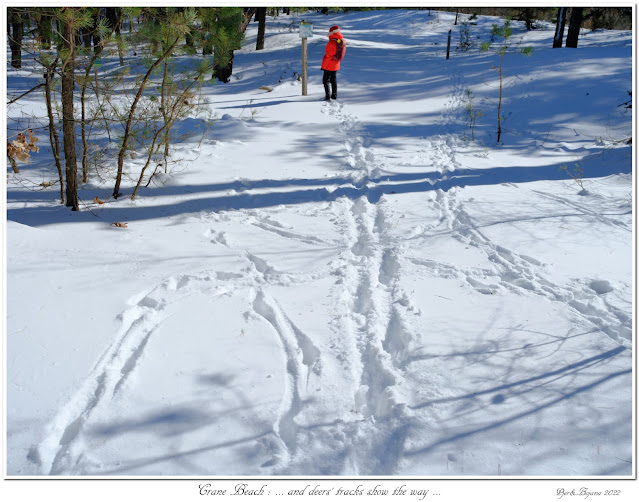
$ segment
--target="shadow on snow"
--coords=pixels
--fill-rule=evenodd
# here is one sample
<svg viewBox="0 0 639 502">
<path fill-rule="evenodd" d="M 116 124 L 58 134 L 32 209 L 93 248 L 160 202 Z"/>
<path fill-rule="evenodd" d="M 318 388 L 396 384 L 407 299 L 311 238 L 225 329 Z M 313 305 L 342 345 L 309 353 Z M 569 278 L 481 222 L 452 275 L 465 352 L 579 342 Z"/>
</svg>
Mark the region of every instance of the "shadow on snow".
<svg viewBox="0 0 639 502">
<path fill-rule="evenodd" d="M 376 203 L 384 195 L 423 193 L 435 190 L 447 191 L 451 188 L 561 180 L 573 183 L 556 164 L 533 167 L 500 167 L 484 169 L 460 169 L 443 174 L 438 172 L 406 173 L 381 173 L 379 177 L 356 180 L 343 177 L 315 179 L 250 180 L 206 185 L 186 185 L 149 189 L 143 194 L 147 196 L 174 196 L 233 190 L 240 193 L 207 196 L 163 205 L 133 207 L 129 205 L 117 207 L 121 202 L 111 202 L 97 209 L 95 213 L 113 221 L 136 221 L 206 211 L 212 212 L 262 208 L 285 205 L 332 201 L 344 197 L 354 200 L 364 196 L 372 203 Z M 7 209 L 7 219 L 35 227 L 51 223 L 94 221 L 94 214 L 80 212 L 72 215 L 66 207 L 28 207 Z M 601 178 L 617 174 L 631 174 L 631 162 L 600 162 L 586 173 L 587 178 Z M 7 194 L 7 201 L 11 203 L 54 203 L 58 194 L 54 192 L 27 192 L 10 190 Z M 292 190 L 266 193 L 252 193 L 252 191 L 288 187 Z M 621 149 L 620 156 L 627 149 Z"/>
</svg>

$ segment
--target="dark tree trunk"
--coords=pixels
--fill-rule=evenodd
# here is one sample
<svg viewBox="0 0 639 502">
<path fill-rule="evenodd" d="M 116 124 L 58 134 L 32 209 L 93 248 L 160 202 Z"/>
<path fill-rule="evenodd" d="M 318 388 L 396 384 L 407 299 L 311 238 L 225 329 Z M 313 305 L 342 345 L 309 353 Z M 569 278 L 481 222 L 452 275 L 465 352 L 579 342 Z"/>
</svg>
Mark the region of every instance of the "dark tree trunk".
<svg viewBox="0 0 639 502">
<path fill-rule="evenodd" d="M 93 49 L 95 54 L 99 53 L 101 50 L 101 38 L 99 33 L 97 29 L 99 21 L 100 14 L 98 9 L 93 14 L 93 21 L 92 25 L 93 29 L 92 36 Z"/>
<path fill-rule="evenodd" d="M 230 51 L 230 59 L 228 63 L 224 66 L 220 66 L 216 65 L 214 67 L 214 75 L 216 79 L 224 83 L 228 83 L 232 74 L 233 70 L 234 55 L 234 51 Z"/>
<path fill-rule="evenodd" d="M 604 8 L 600 7 L 592 7 L 587 17 L 590 19 L 591 25 L 591 31 L 595 31 L 602 28 L 603 24 Z"/>
<path fill-rule="evenodd" d="M 86 27 L 82 29 L 81 30 L 81 35 L 82 43 L 85 49 L 89 49 L 90 51 L 92 44 L 92 36 L 93 28 L 91 27 Z"/>
<path fill-rule="evenodd" d="M 565 26 L 566 20 L 566 16 L 567 8 L 560 8 L 558 9 L 556 30 L 553 42 L 553 48 L 561 48 L 563 43 L 563 37 Z"/>
<path fill-rule="evenodd" d="M 195 41 L 193 37 L 190 33 L 187 33 L 185 36 L 185 42 L 187 46 L 188 47 L 195 51 Z"/>
<path fill-rule="evenodd" d="M 533 28 L 533 9 L 531 8 L 524 8 L 524 10 L 523 14 L 526 27 L 527 31 L 531 31 Z"/>
<path fill-rule="evenodd" d="M 17 9 L 9 8 L 8 11 L 8 24 L 9 44 L 11 51 L 11 66 L 17 69 L 21 68 L 21 52 L 22 46 L 23 24 L 22 17 Z"/>
<path fill-rule="evenodd" d="M 109 24 L 113 31 L 119 36 L 121 32 L 121 12 L 122 8 L 114 7 L 107 7 L 106 10 L 106 17 Z"/>
<path fill-rule="evenodd" d="M 124 50 L 123 43 L 121 35 L 122 17 L 122 7 L 107 7 L 106 10 L 106 17 L 109 24 L 113 31 L 115 32 L 118 49 L 119 54 L 120 66 L 124 66 Z"/>
<path fill-rule="evenodd" d="M 264 49 L 265 34 L 266 24 L 266 8 L 261 7 L 256 10 L 255 19 L 259 22 L 256 46 L 256 50 L 260 50 Z"/>
<path fill-rule="evenodd" d="M 577 48 L 578 43 L 578 39 L 583 17 L 583 8 L 573 7 L 571 10 L 571 14 L 570 19 L 569 28 L 566 40 L 566 47 Z"/>
<path fill-rule="evenodd" d="M 65 48 L 68 54 L 62 66 L 61 92 L 62 108 L 62 117 L 64 152 L 65 162 L 66 186 L 66 206 L 71 207 L 73 211 L 78 211 L 79 207 L 77 185 L 77 163 L 75 139 L 75 125 L 73 103 L 74 105 L 74 99 L 73 95 L 75 82 L 74 75 L 75 29 L 72 23 L 65 23 L 64 30 Z"/>
</svg>

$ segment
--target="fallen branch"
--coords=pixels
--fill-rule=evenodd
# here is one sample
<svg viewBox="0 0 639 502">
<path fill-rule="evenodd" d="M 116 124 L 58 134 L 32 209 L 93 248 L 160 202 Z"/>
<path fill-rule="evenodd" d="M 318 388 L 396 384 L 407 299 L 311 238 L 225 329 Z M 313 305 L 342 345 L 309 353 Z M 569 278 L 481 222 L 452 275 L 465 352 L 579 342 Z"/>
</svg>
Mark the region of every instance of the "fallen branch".
<svg viewBox="0 0 639 502">
<path fill-rule="evenodd" d="M 21 95 L 7 102 L 7 105 L 14 103 L 25 96 L 38 89 L 45 86 L 47 84 L 43 83 L 39 84 L 28 91 L 27 91 Z"/>
</svg>

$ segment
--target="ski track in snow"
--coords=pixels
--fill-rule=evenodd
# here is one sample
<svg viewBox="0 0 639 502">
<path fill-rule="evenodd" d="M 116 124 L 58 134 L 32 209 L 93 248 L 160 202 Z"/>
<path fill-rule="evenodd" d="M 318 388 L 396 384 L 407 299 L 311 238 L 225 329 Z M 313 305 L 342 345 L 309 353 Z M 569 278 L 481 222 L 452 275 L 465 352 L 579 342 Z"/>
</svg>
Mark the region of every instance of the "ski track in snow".
<svg viewBox="0 0 639 502">
<path fill-rule="evenodd" d="M 298 438 L 298 427 L 294 418 L 299 414 L 303 407 L 302 397 L 309 384 L 311 373 L 320 376 L 322 364 L 320 351 L 313 343 L 310 337 L 303 333 L 289 318 L 274 298 L 269 295 L 265 287 L 261 286 L 255 289 L 253 293 L 254 297 L 252 304 L 254 312 L 262 317 L 270 324 L 277 335 L 277 340 L 281 348 L 286 366 L 285 387 L 279 413 L 279 418 L 274 427 L 274 431 L 282 443 L 282 449 L 286 454 L 281 458 L 276 457 L 268 464 L 276 469 L 286 466 L 297 450 Z M 247 252 L 247 257 L 254 265 L 262 280 L 265 284 L 269 284 L 269 278 L 274 270 L 263 260 Z"/>
<path fill-rule="evenodd" d="M 254 311 L 272 325 L 286 362 L 287 383 L 283 393 L 279 420 L 274 426 L 274 432 L 279 437 L 286 452 L 295 453 L 297 432 L 295 417 L 302 407 L 300 396 L 302 388 L 308 385 L 311 374 L 319 375 L 321 371 L 321 354 L 310 338 L 294 325 L 271 296 L 265 290 L 265 285 L 304 283 L 330 273 L 328 269 L 315 274 L 287 274 L 277 271 L 265 260 L 245 251 L 247 266 L 244 274 L 209 271 L 170 277 L 155 288 L 131 300 L 132 306 L 119 316 L 121 326 L 112 344 L 100 358 L 79 389 L 60 410 L 46 432 L 44 440 L 30 450 L 30 459 L 39 466 L 42 474 L 52 475 L 69 474 L 86 474 L 91 465 L 86 465 L 83 453 L 85 446 L 82 435 L 90 421 L 99 422 L 101 413 L 122 389 L 127 379 L 133 372 L 150 338 L 166 317 L 164 311 L 167 305 L 181 301 L 195 294 L 207 295 L 213 297 L 228 294 L 232 291 L 247 290 L 254 296 L 252 303 Z M 215 244 L 221 243 L 220 238 L 210 238 L 220 234 L 210 230 L 203 233 Z M 287 465 L 288 456 L 280 462 Z"/>
<path fill-rule="evenodd" d="M 302 385 L 303 373 L 297 354 L 300 348 L 304 354 L 304 359 L 310 372 L 311 364 L 317 362 L 319 352 L 305 335 L 303 338 L 306 343 L 300 345 L 300 338 L 295 336 L 291 325 L 275 302 L 266 296 L 263 290 L 259 290 L 253 302 L 253 309 L 273 326 L 279 337 L 280 345 L 285 355 L 286 367 L 286 374 L 284 395 L 280 408 L 279 418 L 274 430 L 283 443 L 283 450 L 287 453 L 284 463 L 289 463 L 291 455 L 297 451 L 297 440 L 298 430 L 295 418 L 302 408 L 300 389 Z M 307 349 L 305 353 L 303 347 Z"/>
<path fill-rule="evenodd" d="M 119 316 L 121 326 L 111 346 L 105 351 L 79 389 L 60 410 L 46 432 L 45 439 L 31 450 L 30 458 L 39 465 L 43 474 L 51 475 L 62 474 L 84 474 L 86 468 L 83 464 L 84 441 L 81 435 L 91 420 L 99 420 L 99 416 L 109 405 L 117 394 L 122 392 L 128 378 L 135 371 L 137 362 L 141 358 L 150 339 L 166 317 L 163 311 L 171 303 L 180 301 L 196 293 L 202 293 L 213 297 L 229 293 L 238 282 L 242 283 L 243 276 L 225 273 L 206 272 L 198 275 L 188 274 L 170 277 L 155 288 L 131 300 L 132 306 Z"/>
</svg>

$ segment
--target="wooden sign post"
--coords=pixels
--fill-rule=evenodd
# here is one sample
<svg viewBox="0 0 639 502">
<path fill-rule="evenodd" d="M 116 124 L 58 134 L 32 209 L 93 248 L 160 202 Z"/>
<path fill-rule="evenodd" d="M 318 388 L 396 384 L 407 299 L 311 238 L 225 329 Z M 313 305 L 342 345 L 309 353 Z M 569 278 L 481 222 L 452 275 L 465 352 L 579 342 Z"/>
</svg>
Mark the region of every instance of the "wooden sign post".
<svg viewBox="0 0 639 502">
<path fill-rule="evenodd" d="M 305 96 L 307 95 L 307 83 L 308 79 L 307 68 L 308 55 L 307 50 L 307 38 L 313 37 L 313 24 L 304 20 L 300 24 L 300 28 L 299 33 L 302 40 L 302 95 Z"/>
</svg>

